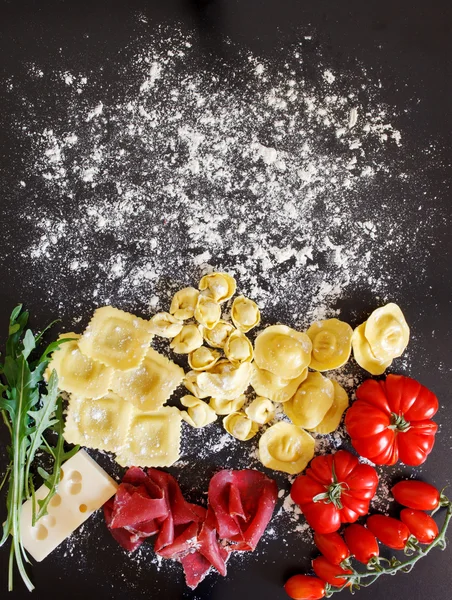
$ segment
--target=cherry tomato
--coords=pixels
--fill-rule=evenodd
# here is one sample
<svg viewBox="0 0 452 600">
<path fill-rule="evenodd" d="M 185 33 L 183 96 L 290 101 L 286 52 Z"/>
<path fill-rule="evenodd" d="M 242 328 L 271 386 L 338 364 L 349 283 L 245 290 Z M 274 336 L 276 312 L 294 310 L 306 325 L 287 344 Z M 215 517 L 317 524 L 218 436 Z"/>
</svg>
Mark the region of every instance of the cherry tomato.
<svg viewBox="0 0 452 600">
<path fill-rule="evenodd" d="M 365 527 L 359 524 L 352 524 L 345 529 L 344 534 L 345 540 L 351 553 L 357 561 L 366 564 L 374 557 L 379 556 L 379 548 L 377 539 L 371 531 Z"/>
<path fill-rule="evenodd" d="M 382 543 L 391 548 L 398 550 L 403 550 L 410 535 L 410 531 L 406 525 L 397 519 L 388 516 L 380 515 L 373 515 L 368 518 L 366 524 L 368 528 Z"/>
<path fill-rule="evenodd" d="M 294 575 L 286 583 L 284 587 L 287 594 L 294 600 L 319 600 L 325 596 L 325 583 L 316 577 L 304 575 Z"/>
<path fill-rule="evenodd" d="M 438 528 L 435 522 L 431 516 L 420 510 L 406 508 L 401 511 L 400 516 L 401 521 L 407 526 L 411 534 L 422 544 L 430 544 L 439 534 Z"/>
<path fill-rule="evenodd" d="M 406 481 L 401 481 L 391 488 L 392 493 L 397 502 L 411 509 L 426 510 L 433 510 L 437 508 L 440 501 L 440 492 L 432 485 L 421 481 L 413 480 Z"/>
<path fill-rule="evenodd" d="M 314 571 L 319 578 L 333 586 L 340 587 L 348 583 L 348 579 L 341 577 L 336 576 L 353 573 L 348 569 L 343 569 L 340 565 L 335 565 L 330 562 L 323 556 L 320 556 L 312 561 L 312 564 Z"/>
<path fill-rule="evenodd" d="M 342 538 L 336 531 L 332 533 L 324 534 L 315 533 L 314 537 L 314 541 L 321 554 L 323 554 L 328 561 L 335 565 L 338 565 L 343 562 L 346 558 L 350 556 L 350 552 Z"/>
</svg>

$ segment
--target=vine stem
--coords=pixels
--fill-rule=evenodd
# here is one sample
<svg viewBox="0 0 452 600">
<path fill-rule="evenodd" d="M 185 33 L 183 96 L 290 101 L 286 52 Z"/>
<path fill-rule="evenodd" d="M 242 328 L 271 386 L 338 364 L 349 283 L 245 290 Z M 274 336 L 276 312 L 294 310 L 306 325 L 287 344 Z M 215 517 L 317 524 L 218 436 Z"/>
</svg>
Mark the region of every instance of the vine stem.
<svg viewBox="0 0 452 600">
<path fill-rule="evenodd" d="M 446 546 L 446 534 L 452 515 L 452 503 L 449 499 L 445 505 L 447 508 L 444 522 L 438 535 L 431 543 L 423 548 L 419 547 L 411 558 L 403 562 L 394 557 L 388 561 L 390 566 L 386 567 L 379 566 L 378 570 L 371 566 L 368 571 L 363 572 L 353 569 L 353 573 L 349 575 L 340 575 L 341 578 L 347 578 L 347 583 L 340 587 L 335 587 L 327 584 L 326 597 L 330 597 L 335 593 L 342 591 L 346 587 L 351 586 L 350 589 L 370 586 L 373 583 L 382 575 L 394 575 L 398 572 L 410 572 L 414 566 L 420 559 L 424 557 L 434 548 L 439 547 L 444 550 Z"/>
</svg>

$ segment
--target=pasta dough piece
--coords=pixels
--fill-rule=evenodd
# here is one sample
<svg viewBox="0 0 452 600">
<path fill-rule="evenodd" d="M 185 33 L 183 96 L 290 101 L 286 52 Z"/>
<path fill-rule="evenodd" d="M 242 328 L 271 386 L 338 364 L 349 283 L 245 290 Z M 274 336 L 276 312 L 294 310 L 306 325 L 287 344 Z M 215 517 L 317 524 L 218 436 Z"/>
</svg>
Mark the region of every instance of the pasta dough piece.
<svg viewBox="0 0 452 600">
<path fill-rule="evenodd" d="M 58 376 L 58 385 L 61 390 L 85 397 L 94 398 L 99 398 L 105 395 L 108 391 L 113 369 L 83 354 L 79 349 L 78 342 L 80 335 L 73 333 L 66 333 L 59 336 L 58 340 L 65 339 L 73 339 L 62 344 L 53 352 L 51 361 L 46 372 L 46 377 L 50 375 L 51 371 L 55 369 Z"/>
<path fill-rule="evenodd" d="M 122 370 L 132 369 L 137 367 L 141 362 L 153 337 L 150 323 L 134 315 L 106 305 L 96 310 L 87 328 L 79 341 L 79 348 L 83 354 L 101 362 L 107 366 Z"/>
<path fill-rule="evenodd" d="M 364 334 L 365 331 L 366 321 L 355 329 L 352 336 L 352 345 L 354 357 L 357 363 L 364 369 L 373 375 L 381 375 L 392 362 L 392 358 L 385 361 L 377 359 L 373 354 L 370 346 Z"/>
<path fill-rule="evenodd" d="M 204 390 L 202 390 L 198 384 L 198 379 L 199 371 L 192 370 L 185 374 L 183 382 L 184 386 L 196 397 L 200 399 L 206 398 L 210 396 L 210 394 Z"/>
<path fill-rule="evenodd" d="M 334 387 L 332 382 L 318 372 L 310 372 L 305 380 L 300 386 L 292 399 L 283 405 L 285 413 L 295 425 L 308 429 L 313 429 L 321 422 L 332 405 L 334 398 Z"/>
<path fill-rule="evenodd" d="M 144 412 L 134 409 L 125 444 L 117 454 L 117 462 L 124 467 L 132 466 L 149 467 L 169 467 L 179 459 L 180 450 L 181 428 L 182 419 L 178 408 L 165 406 L 156 412 Z"/>
<path fill-rule="evenodd" d="M 143 411 L 154 411 L 159 409 L 168 399 L 184 378 L 184 370 L 180 367 L 150 347 L 139 368 L 132 370 L 115 372 L 111 381 L 111 389 L 116 393 Z"/>
<path fill-rule="evenodd" d="M 178 335 L 182 329 L 184 323 L 169 313 L 165 312 L 161 312 L 154 315 L 150 320 L 152 333 L 156 335 L 162 337 L 170 339 Z"/>
<path fill-rule="evenodd" d="M 116 394 L 110 392 L 101 398 L 95 399 L 72 396 L 68 405 L 64 433 L 64 438 L 69 443 L 82 445 L 86 447 L 113 452 L 118 452 L 125 443 L 133 409 L 132 405 Z"/>
<path fill-rule="evenodd" d="M 173 297 L 170 307 L 170 313 L 176 318 L 180 320 L 185 320 L 193 318 L 199 294 L 198 290 L 192 287 L 187 287 L 178 291 Z"/>
<path fill-rule="evenodd" d="M 170 343 L 170 347 L 175 353 L 184 354 L 188 354 L 200 347 L 203 343 L 203 338 L 197 325 L 193 324 L 188 324 L 183 326 L 180 332 Z"/>
<path fill-rule="evenodd" d="M 246 362 L 251 362 L 253 359 L 253 347 L 251 341 L 243 333 L 238 330 L 234 330 L 230 335 L 225 343 L 224 350 L 226 356 L 233 365 L 237 365 Z"/>
<path fill-rule="evenodd" d="M 400 308 L 394 303 L 390 303 L 385 306 L 379 308 L 373 311 L 366 322 L 364 330 L 364 335 L 370 346 L 372 353 L 378 360 L 385 361 L 401 356 L 407 346 L 409 341 L 410 331 L 403 314 Z"/>
<path fill-rule="evenodd" d="M 245 410 L 246 415 L 253 421 L 259 424 L 263 425 L 267 423 L 273 419 L 275 415 L 275 407 L 271 400 L 267 398 L 263 397 L 256 397 L 252 402 Z"/>
<path fill-rule="evenodd" d="M 204 327 L 208 329 L 213 329 L 220 319 L 221 315 L 221 308 L 219 304 L 207 296 L 200 294 L 198 300 L 194 314 L 194 318 Z"/>
<path fill-rule="evenodd" d="M 217 415 L 227 415 L 233 412 L 239 412 L 247 400 L 245 395 L 241 395 L 236 398 L 232 400 L 212 398 L 210 399 L 209 406 L 215 411 Z"/>
<path fill-rule="evenodd" d="M 210 330 L 206 328 L 202 328 L 202 333 L 205 341 L 211 346 L 215 348 L 224 348 L 226 342 L 230 334 L 235 330 L 232 324 L 222 320 L 221 320 Z"/>
<path fill-rule="evenodd" d="M 327 434 L 337 430 L 344 412 L 349 405 L 349 399 L 347 393 L 336 381 L 332 380 L 332 383 L 334 387 L 334 396 L 333 403 L 322 420 L 318 425 L 310 430 L 320 434 Z"/>
<path fill-rule="evenodd" d="M 315 442 L 311 435 L 295 425 L 280 421 L 267 429 L 260 438 L 259 443 L 259 454 L 260 460 L 265 467 L 294 475 L 303 471 L 314 456 L 315 448 Z"/>
<path fill-rule="evenodd" d="M 217 363 L 221 356 L 220 352 L 210 349 L 205 346 L 201 346 L 189 354 L 188 359 L 188 363 L 192 370 L 197 371 L 208 370 L 214 366 Z"/>
<path fill-rule="evenodd" d="M 351 338 L 354 330 L 346 323 L 334 318 L 314 322 L 309 328 L 306 333 L 312 342 L 312 355 L 309 367 L 318 371 L 325 371 L 338 368 L 346 363 L 350 357 L 351 349 Z"/>
<path fill-rule="evenodd" d="M 193 427 L 197 428 L 201 428 L 213 422 L 217 419 L 217 415 L 213 409 L 207 403 L 202 400 L 190 395 L 186 395 L 181 398 L 182 405 L 188 408 L 188 411 L 182 411 L 181 414 L 183 420 L 184 420 Z"/>
<path fill-rule="evenodd" d="M 304 333 L 298 332 L 284 325 L 276 325 L 265 328 L 258 336 L 255 341 L 255 361 L 259 368 L 269 371 L 275 375 L 288 379 L 293 379 L 299 377 L 308 366 L 311 360 L 312 343 L 308 336 Z"/>
<path fill-rule="evenodd" d="M 258 425 L 248 418 L 244 413 L 238 412 L 233 412 L 226 416 L 223 420 L 224 427 L 229 434 L 242 441 L 247 441 L 256 435 L 258 429 Z"/>
<path fill-rule="evenodd" d="M 254 363 L 251 379 L 251 384 L 257 395 L 266 397 L 276 402 L 287 402 L 295 393 L 299 386 L 306 378 L 308 374 L 307 367 L 298 378 L 292 379 L 285 379 L 260 368 Z"/>
<path fill-rule="evenodd" d="M 197 384 L 203 394 L 220 399 L 233 399 L 243 394 L 249 385 L 252 367 L 250 363 L 243 363 L 235 368 L 229 361 L 221 360 L 208 372 L 199 372 L 197 378 Z"/>
<path fill-rule="evenodd" d="M 250 299 L 241 295 L 234 299 L 231 311 L 231 317 L 234 324 L 239 330 L 245 333 L 247 332 L 259 324 L 260 320 L 260 312 L 256 303 Z"/>
<path fill-rule="evenodd" d="M 199 285 L 199 289 L 216 302 L 222 303 L 230 299 L 235 294 L 236 288 L 236 282 L 234 278 L 228 274 L 224 273 L 216 272 L 204 276 L 200 281 Z"/>
</svg>

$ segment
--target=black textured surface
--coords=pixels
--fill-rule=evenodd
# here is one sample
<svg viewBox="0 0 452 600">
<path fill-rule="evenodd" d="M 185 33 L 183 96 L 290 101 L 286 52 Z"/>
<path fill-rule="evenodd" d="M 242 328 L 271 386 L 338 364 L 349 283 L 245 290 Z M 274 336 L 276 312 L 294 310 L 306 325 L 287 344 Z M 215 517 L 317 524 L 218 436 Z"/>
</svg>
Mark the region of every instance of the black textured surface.
<svg viewBox="0 0 452 600">
<path fill-rule="evenodd" d="M 452 125 L 451 10 L 449 2 L 429 1 L 370 2 L 322 0 L 308 4 L 295 0 L 185 0 L 109 2 L 40 1 L 2 2 L 0 8 L 0 65 L 2 80 L 24 73 L 31 62 L 75 70 L 103 65 L 100 84 L 114 79 L 118 50 L 133 42 L 137 35 L 136 16 L 138 11 L 148 17 L 138 34 L 145 38 L 147 31 L 155 31 L 159 24 L 184 23 L 188 30 L 197 29 L 207 57 L 212 57 L 212 69 L 216 68 L 215 56 L 229 64 L 235 61 L 235 47 L 249 48 L 257 56 L 274 57 L 296 40 L 300 27 L 314 26 L 319 34 L 325 56 L 335 68 L 351 70 L 358 60 L 385 82 L 385 101 L 401 109 L 415 97 L 420 101 L 408 120 L 401 116 L 397 125 L 410 139 L 437 138 L 441 154 L 429 165 L 428 188 L 440 210 L 431 219 L 431 243 L 426 249 L 427 283 L 418 281 L 416 261 L 410 260 L 409 248 L 405 249 L 395 270 L 401 283 L 397 295 L 413 328 L 416 345 L 411 350 L 411 375 L 435 391 L 442 403 L 436 420 L 441 424 L 436 445 L 420 476 L 440 486 L 450 482 L 451 472 L 449 460 L 452 435 L 450 399 L 451 303 L 452 259 L 450 166 Z M 32 570 L 36 598 L 52 598 L 60 595 L 69 599 L 89 595 L 98 598 L 155 598 L 244 599 L 251 596 L 265 600 L 286 598 L 281 586 L 288 574 L 307 569 L 312 548 L 306 546 L 294 547 L 291 559 L 280 552 L 279 540 L 271 540 L 263 551 L 236 568 L 232 562 L 228 579 L 212 576 L 191 593 L 185 586 L 177 569 L 155 571 L 154 567 L 135 569 L 133 561 L 125 564 L 123 553 L 104 530 L 99 514 L 89 526 L 93 536 L 83 537 L 84 562 L 53 555 Z M 418 564 L 412 574 L 383 579 L 357 596 L 363 600 L 382 598 L 422 600 L 427 596 L 435 600 L 450 598 L 451 548 L 442 553 L 437 550 Z M 27 232 L 14 227 L 14 216 L 19 198 L 11 192 L 14 183 L 23 177 L 23 167 L 28 148 L 17 141 L 10 126 L 19 109 L 4 98 L 0 90 L 0 150 L 2 226 L 5 236 L 0 252 L 8 256 L 8 234 L 27 243 Z M 47 304 L 35 304 L 36 291 L 28 286 L 26 273 L 15 270 L 14 254 L 2 261 L 0 300 L 3 339 L 8 313 L 19 300 L 30 308 L 36 329 L 55 317 Z M 7 550 L 3 547 L 0 551 L 0 586 L 2 597 L 25 598 L 29 596 L 17 578 L 16 591 L 6 596 Z M 372 289 L 363 292 L 343 307 L 343 318 L 368 311 Z M 416 227 L 417 214 L 412 212 L 402 196 L 392 210 L 406 212 L 406 228 Z M 50 118 L 59 111 L 49 89 L 49 96 L 36 98 L 36 102 Z M 5 448 L 0 447 L 0 459 L 4 465 Z M 0 429 L 1 440 L 6 439 L 6 429 Z M 442 370 L 436 368 L 441 360 L 445 366 Z M 234 44 L 224 43 L 227 36 Z"/>
</svg>

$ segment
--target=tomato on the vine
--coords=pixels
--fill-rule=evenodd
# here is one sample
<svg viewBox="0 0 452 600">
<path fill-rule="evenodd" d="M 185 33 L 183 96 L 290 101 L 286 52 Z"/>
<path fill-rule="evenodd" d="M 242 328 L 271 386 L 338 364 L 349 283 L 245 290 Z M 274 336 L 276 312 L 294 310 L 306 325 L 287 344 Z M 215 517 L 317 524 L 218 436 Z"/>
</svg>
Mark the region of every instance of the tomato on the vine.
<svg viewBox="0 0 452 600">
<path fill-rule="evenodd" d="M 421 510 L 406 508 L 401 511 L 400 516 L 401 521 L 407 526 L 411 534 L 422 544 L 430 544 L 438 536 L 439 531 L 436 523 L 432 517 Z"/>
<path fill-rule="evenodd" d="M 425 510 L 433 510 L 437 508 L 440 502 L 440 493 L 433 485 L 417 480 L 409 480 L 405 481 L 401 481 L 393 486 L 391 491 L 396 501 L 405 506 L 412 509 Z"/>
<path fill-rule="evenodd" d="M 345 424 L 353 445 L 359 454 L 381 465 L 394 465 L 399 458 L 406 465 L 417 466 L 424 462 L 433 448 L 437 426 L 431 419 L 438 409 L 439 404 L 436 395 L 413 379 L 404 376 L 389 374 L 384 381 L 367 380 L 356 389 L 357 399 L 346 413 Z"/>
<path fill-rule="evenodd" d="M 319 600 L 325 596 L 325 586 L 324 582 L 316 577 L 305 575 L 296 575 L 289 578 L 284 587 L 287 594 L 294 600 Z"/>
<path fill-rule="evenodd" d="M 367 565 L 371 559 L 379 556 L 379 547 L 378 542 L 374 534 L 368 529 L 362 525 L 358 524 L 352 524 L 345 529 L 344 534 L 346 543 L 351 553 L 357 561 Z"/>
<path fill-rule="evenodd" d="M 360 463 L 357 457 L 344 450 L 340 450 L 336 453 L 315 457 L 304 475 L 299 475 L 292 486 L 291 495 L 293 501 L 299 505 L 307 521 L 312 528 L 319 533 L 330 533 L 338 530 L 342 522 L 353 522 L 368 512 L 369 504 L 375 493 L 378 483 L 378 476 L 374 468 L 369 465 Z"/>
<path fill-rule="evenodd" d="M 380 515 L 372 515 L 366 520 L 366 525 L 371 532 L 384 544 L 392 549 L 403 550 L 410 536 L 410 532 L 407 526 L 397 519 L 388 516 Z"/>
<path fill-rule="evenodd" d="M 335 565 L 330 562 L 323 556 L 319 556 L 312 561 L 313 570 L 319 578 L 333 586 L 338 587 L 342 587 L 348 583 L 348 579 L 340 576 L 347 574 L 352 574 L 351 569 L 343 568 L 339 565 Z"/>
<path fill-rule="evenodd" d="M 333 564 L 338 565 L 340 564 L 350 556 L 350 552 L 346 544 L 340 535 L 336 532 L 325 534 L 323 534 L 316 532 L 314 536 L 314 542 L 321 554 L 324 555 L 327 560 Z"/>
</svg>

